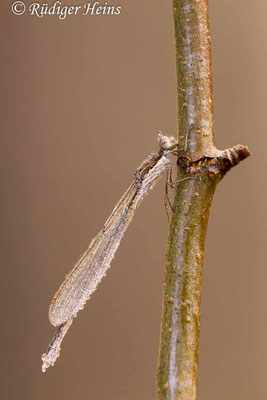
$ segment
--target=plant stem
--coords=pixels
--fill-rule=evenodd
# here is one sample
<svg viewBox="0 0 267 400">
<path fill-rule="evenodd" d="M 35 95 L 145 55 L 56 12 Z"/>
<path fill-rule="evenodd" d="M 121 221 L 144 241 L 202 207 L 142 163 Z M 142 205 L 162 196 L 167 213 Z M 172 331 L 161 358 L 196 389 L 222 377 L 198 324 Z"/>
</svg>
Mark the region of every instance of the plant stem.
<svg viewBox="0 0 267 400">
<path fill-rule="evenodd" d="M 211 202 L 217 185 L 231 168 L 250 155 L 248 149 L 241 145 L 222 151 L 218 150 L 214 144 L 210 42 L 208 11 L 208 0 L 173 0 L 174 29 L 176 53 L 177 89 L 177 113 L 179 130 L 178 137 L 179 141 L 178 162 L 178 177 L 187 180 L 177 181 L 173 206 L 174 210 L 170 224 L 166 254 L 162 318 L 157 382 L 158 400 L 194 400 L 197 396 L 197 373 L 199 338 L 202 268 L 204 245 Z"/>
</svg>

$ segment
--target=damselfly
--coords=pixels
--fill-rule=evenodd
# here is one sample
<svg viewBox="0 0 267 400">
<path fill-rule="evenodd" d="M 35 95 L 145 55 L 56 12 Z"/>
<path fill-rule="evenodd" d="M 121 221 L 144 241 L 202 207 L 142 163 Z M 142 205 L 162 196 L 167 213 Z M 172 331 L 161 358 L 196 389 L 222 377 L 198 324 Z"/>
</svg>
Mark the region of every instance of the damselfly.
<svg viewBox="0 0 267 400">
<path fill-rule="evenodd" d="M 155 184 L 163 173 L 171 170 L 171 162 L 168 157 L 172 153 L 174 153 L 177 146 L 175 139 L 159 134 L 159 144 L 160 148 L 158 152 L 151 155 L 138 167 L 135 173 L 135 178 L 115 207 L 111 215 L 100 232 L 92 241 L 89 246 L 68 275 L 56 293 L 49 308 L 49 319 L 52 325 L 58 327 L 46 353 L 42 357 L 43 364 L 42 371 L 45 372 L 48 367 L 54 364 L 60 353 L 61 343 L 73 320 L 79 310 L 83 309 L 86 302 L 95 290 L 108 269 L 124 234 L 131 221 L 138 207 L 147 193 Z"/>
</svg>

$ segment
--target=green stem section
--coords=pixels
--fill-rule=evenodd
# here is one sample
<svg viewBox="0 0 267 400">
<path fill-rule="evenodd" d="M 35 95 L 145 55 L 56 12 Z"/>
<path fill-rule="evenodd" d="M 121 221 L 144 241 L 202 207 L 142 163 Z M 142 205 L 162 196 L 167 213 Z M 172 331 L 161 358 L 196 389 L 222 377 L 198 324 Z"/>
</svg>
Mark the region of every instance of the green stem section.
<svg viewBox="0 0 267 400">
<path fill-rule="evenodd" d="M 166 254 L 162 317 L 157 382 L 158 400 L 195 400 L 197 396 L 197 374 L 200 320 L 200 308 L 202 284 L 202 268 L 204 245 L 210 208 L 216 187 L 228 170 L 250 155 L 248 149 L 241 145 L 220 152 L 214 145 L 210 41 L 207 0 L 173 0 L 174 30 L 175 36 L 177 83 L 177 113 L 179 130 L 178 173 L 179 180 L 177 181 L 173 206 L 174 211 L 170 223 Z"/>
</svg>

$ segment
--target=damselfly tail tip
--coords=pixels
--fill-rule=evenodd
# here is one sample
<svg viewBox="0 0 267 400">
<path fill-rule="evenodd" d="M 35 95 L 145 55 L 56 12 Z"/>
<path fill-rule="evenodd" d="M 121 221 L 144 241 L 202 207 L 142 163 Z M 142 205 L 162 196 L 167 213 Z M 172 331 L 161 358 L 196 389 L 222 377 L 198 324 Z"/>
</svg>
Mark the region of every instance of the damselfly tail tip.
<svg viewBox="0 0 267 400">
<path fill-rule="evenodd" d="M 55 363 L 60 354 L 61 346 L 61 344 L 65 335 L 70 327 L 72 323 L 73 319 L 69 319 L 64 323 L 59 326 L 54 335 L 49 345 L 47 352 L 43 354 L 41 358 L 43 362 L 42 367 L 42 372 L 46 372 L 46 369 L 50 367 L 50 366 L 54 366 Z"/>
<path fill-rule="evenodd" d="M 42 372 L 46 372 L 47 368 L 49 368 L 49 367 L 54 365 L 54 363 L 49 361 L 49 358 L 48 353 L 44 353 L 41 358 L 43 363 L 42 364 Z"/>
<path fill-rule="evenodd" d="M 59 348 L 53 347 L 55 348 L 50 347 L 47 352 L 48 353 L 44 353 L 41 358 L 42 362 L 42 368 L 41 366 L 42 372 L 46 372 L 46 371 L 50 366 L 54 366 L 56 359 L 59 357 L 60 353 L 60 345 Z"/>
</svg>

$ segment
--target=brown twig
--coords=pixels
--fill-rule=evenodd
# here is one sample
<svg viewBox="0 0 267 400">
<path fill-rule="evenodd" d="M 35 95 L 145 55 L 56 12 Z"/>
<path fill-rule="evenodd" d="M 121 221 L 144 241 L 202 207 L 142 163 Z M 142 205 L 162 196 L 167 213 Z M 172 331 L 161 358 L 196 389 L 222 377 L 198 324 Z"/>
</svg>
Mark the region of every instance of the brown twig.
<svg viewBox="0 0 267 400">
<path fill-rule="evenodd" d="M 222 151 L 216 148 L 214 142 L 212 89 L 208 0 L 173 0 L 173 7 L 176 53 L 177 88 L 177 111 L 179 131 L 179 146 L 178 169 L 179 182 L 176 186 L 176 192 L 173 205 L 174 212 L 170 223 L 166 254 L 162 319 L 157 382 L 158 400 L 195 400 L 197 395 L 197 370 L 198 356 L 202 267 L 205 236 L 212 199 L 217 185 L 231 168 L 250 155 L 247 147 L 241 145 Z M 192 176 L 196 179 L 182 179 Z"/>
</svg>

